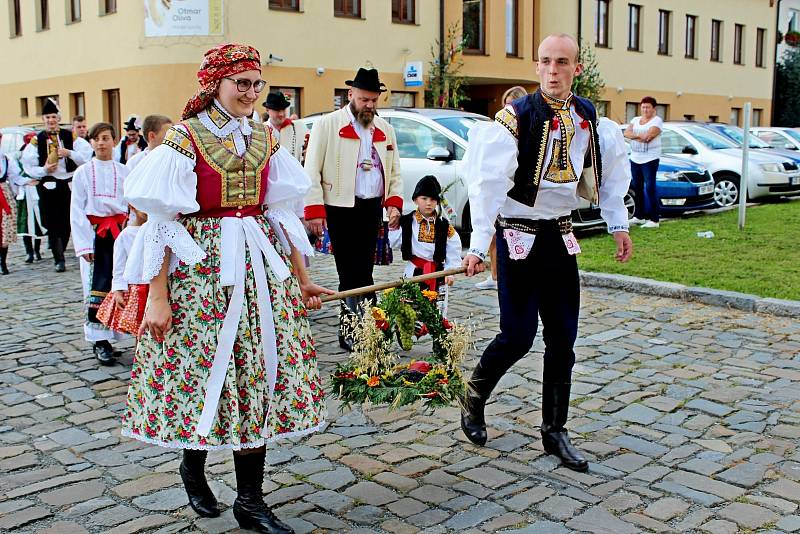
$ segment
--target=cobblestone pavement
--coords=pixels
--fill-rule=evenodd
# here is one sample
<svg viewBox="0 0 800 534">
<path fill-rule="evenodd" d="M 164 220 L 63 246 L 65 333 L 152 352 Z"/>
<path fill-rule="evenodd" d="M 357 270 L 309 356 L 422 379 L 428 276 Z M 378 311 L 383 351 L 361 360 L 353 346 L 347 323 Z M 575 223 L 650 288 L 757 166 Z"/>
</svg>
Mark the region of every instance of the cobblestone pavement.
<svg viewBox="0 0 800 534">
<path fill-rule="evenodd" d="M 269 450 L 268 503 L 299 532 L 509 532 L 558 534 L 568 532 L 800 532 L 800 321 L 757 315 L 641 295 L 585 289 L 570 425 L 575 440 L 591 458 L 590 471 L 582 475 L 562 468 L 543 452 L 538 438 L 542 342 L 505 377 L 487 409 L 491 430 L 487 448 L 474 447 L 462 437 L 455 408 L 428 414 L 411 408 L 390 412 L 381 407 L 342 413 L 332 400 L 330 427 L 306 440 L 283 444 Z M 67 274 L 55 274 L 49 261 L 26 267 L 17 249 L 11 257 L 12 275 L 0 277 L 0 531 L 37 533 L 238 532 L 229 507 L 236 495 L 231 453 L 212 453 L 209 457 L 210 480 L 226 511 L 217 519 L 200 519 L 190 510 L 177 473 L 180 453 L 119 438 L 119 415 L 124 402 L 131 359 L 131 341 L 119 346 L 126 351 L 119 366 L 99 369 L 81 333 L 78 266 L 71 260 Z M 495 293 L 472 290 L 472 281 L 459 279 L 451 303 L 451 318 L 473 320 L 480 350 L 492 336 L 499 320 Z M 324 375 L 343 357 L 336 342 L 333 305 L 312 317 Z M 330 258 L 314 259 L 315 278 L 333 287 L 335 276 Z M 377 270 L 379 281 L 399 274 L 398 266 Z M 471 368 L 479 352 L 475 351 L 465 364 Z"/>
</svg>

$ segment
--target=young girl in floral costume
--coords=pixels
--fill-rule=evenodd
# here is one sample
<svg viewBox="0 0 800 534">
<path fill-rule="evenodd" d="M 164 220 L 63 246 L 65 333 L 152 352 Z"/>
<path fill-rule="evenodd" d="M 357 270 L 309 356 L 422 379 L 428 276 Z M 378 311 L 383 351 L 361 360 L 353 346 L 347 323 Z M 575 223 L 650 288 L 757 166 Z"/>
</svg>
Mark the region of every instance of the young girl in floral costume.
<svg viewBox="0 0 800 534">
<path fill-rule="evenodd" d="M 238 494 L 232 510 L 241 527 L 269 533 L 292 533 L 291 528 L 277 519 L 262 499 L 266 443 L 279 438 L 309 434 L 320 428 L 325 416 L 324 397 L 306 310 L 321 307 L 320 294 L 332 292 L 310 282 L 301 256 L 313 254 L 297 212 L 311 183 L 299 164 L 261 123 L 247 120 L 265 83 L 261 78 L 259 52 L 248 45 L 225 44 L 208 51 L 198 73 L 200 87 L 184 109 L 181 122 L 171 128 L 162 143 L 132 173 L 126 181 L 125 197 L 135 208 L 148 214 L 148 220 L 138 232 L 125 270 L 141 270 L 150 282 L 149 300 L 133 367 L 122 434 L 150 443 L 184 450 L 180 471 L 192 508 L 203 517 L 215 517 L 221 512 L 203 474 L 207 450 L 233 449 Z"/>
</svg>

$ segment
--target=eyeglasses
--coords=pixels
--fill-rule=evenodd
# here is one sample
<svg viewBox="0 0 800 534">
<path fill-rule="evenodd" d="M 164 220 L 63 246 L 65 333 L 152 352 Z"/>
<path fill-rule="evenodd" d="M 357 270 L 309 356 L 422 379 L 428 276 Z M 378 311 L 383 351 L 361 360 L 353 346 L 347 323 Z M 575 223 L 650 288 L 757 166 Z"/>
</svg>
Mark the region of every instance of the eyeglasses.
<svg viewBox="0 0 800 534">
<path fill-rule="evenodd" d="M 252 87 L 256 93 L 260 93 L 265 87 L 267 82 L 264 80 L 260 80 L 253 82 L 248 79 L 236 79 L 228 77 L 224 78 L 236 83 L 237 88 L 240 93 L 245 93 Z"/>
</svg>

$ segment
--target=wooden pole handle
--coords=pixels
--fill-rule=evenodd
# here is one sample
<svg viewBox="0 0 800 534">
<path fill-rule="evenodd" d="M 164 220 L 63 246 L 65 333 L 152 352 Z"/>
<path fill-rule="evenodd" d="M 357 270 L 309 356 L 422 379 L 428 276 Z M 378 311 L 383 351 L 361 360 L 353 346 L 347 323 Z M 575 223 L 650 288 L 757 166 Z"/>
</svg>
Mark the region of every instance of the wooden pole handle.
<svg viewBox="0 0 800 534">
<path fill-rule="evenodd" d="M 416 276 L 409 278 L 403 278 L 396 280 L 338 292 L 331 295 L 325 295 L 321 296 L 322 303 L 336 300 L 342 300 L 349 297 L 353 297 L 376 292 L 391 288 L 397 287 L 405 283 L 414 283 L 423 282 L 432 279 L 464 273 L 467 268 L 462 266 L 457 268 L 449 269 Z"/>
</svg>

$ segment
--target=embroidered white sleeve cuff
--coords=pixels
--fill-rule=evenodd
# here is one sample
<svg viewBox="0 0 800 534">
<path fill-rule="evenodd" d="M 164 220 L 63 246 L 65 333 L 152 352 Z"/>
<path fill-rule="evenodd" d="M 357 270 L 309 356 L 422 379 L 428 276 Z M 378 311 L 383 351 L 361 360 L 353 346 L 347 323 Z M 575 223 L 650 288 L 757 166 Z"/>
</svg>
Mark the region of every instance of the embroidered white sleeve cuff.
<svg viewBox="0 0 800 534">
<path fill-rule="evenodd" d="M 166 249 L 170 249 L 172 253 L 168 272 L 171 274 L 177 267 L 180 260 L 190 266 L 201 261 L 206 257 L 206 253 L 192 238 L 184 227 L 176 221 L 154 221 L 148 220 L 139 230 L 130 251 L 124 274 L 125 280 L 134 280 L 140 277 L 144 280 L 149 281 L 159 273 L 163 264 Z"/>
</svg>

